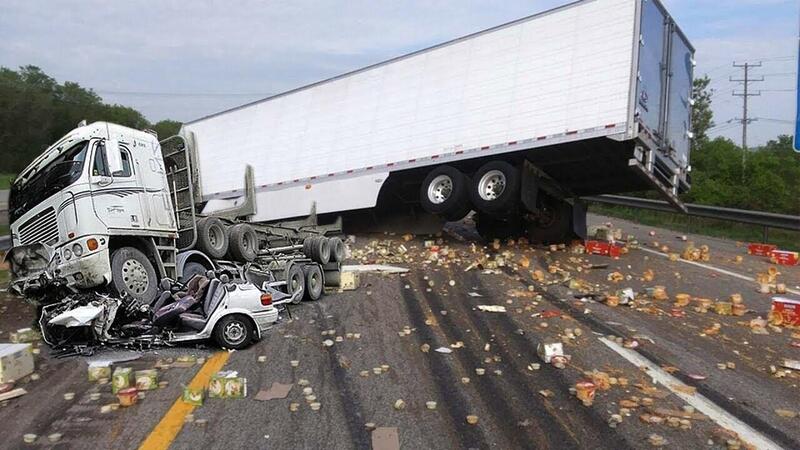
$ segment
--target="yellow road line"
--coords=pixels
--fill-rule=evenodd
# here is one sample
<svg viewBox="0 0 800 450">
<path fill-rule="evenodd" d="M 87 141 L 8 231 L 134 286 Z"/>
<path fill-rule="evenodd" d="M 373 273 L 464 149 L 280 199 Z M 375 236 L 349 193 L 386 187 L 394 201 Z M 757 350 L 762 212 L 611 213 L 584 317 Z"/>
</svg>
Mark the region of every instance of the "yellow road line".
<svg viewBox="0 0 800 450">
<path fill-rule="evenodd" d="M 183 402 L 182 398 L 178 398 L 140 446 L 138 450 L 163 450 L 168 449 L 181 430 L 185 421 L 185 417 L 195 409 L 195 406 Z M 215 354 L 209 358 L 190 382 L 189 387 L 194 388 L 206 387 L 209 382 L 212 375 L 221 370 L 229 357 L 229 352 L 223 351 Z"/>
</svg>

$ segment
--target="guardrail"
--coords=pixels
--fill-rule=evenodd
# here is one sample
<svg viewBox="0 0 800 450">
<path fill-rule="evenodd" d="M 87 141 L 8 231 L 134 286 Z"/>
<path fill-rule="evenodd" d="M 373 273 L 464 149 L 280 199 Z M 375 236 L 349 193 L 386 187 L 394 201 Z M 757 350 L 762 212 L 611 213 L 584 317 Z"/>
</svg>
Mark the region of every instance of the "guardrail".
<svg viewBox="0 0 800 450">
<path fill-rule="evenodd" d="M 707 218 L 755 225 L 764 227 L 764 242 L 768 241 L 768 228 L 777 228 L 795 231 L 800 231 L 800 216 L 796 216 L 759 211 L 743 210 L 731 208 L 693 204 L 686 204 L 688 216 Z M 666 201 L 614 195 L 582 197 L 587 201 L 602 203 L 627 207 L 682 214 Z"/>
</svg>

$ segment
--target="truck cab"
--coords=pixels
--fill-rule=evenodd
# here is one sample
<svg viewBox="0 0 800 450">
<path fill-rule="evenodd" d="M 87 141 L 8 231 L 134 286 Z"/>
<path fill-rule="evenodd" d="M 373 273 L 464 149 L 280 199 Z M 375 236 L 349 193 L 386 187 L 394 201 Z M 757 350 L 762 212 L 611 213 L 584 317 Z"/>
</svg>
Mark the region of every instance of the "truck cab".
<svg viewBox="0 0 800 450">
<path fill-rule="evenodd" d="M 174 270 L 176 224 L 159 143 L 156 135 L 105 122 L 97 122 L 90 124 L 82 123 L 50 147 L 24 170 L 12 184 L 9 199 L 9 219 L 14 248 L 5 256 L 12 269 L 12 290 L 22 293 L 42 288 L 49 278 L 59 280 L 68 286 L 82 289 L 98 287 L 110 283 L 113 291 L 143 298 L 157 291 L 156 280 Z"/>
</svg>

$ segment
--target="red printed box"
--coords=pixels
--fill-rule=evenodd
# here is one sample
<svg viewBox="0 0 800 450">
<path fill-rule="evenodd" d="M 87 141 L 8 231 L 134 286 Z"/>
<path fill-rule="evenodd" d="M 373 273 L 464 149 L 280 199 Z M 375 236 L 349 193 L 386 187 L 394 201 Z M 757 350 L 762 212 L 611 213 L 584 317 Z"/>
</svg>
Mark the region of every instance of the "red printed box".
<svg viewBox="0 0 800 450">
<path fill-rule="evenodd" d="M 748 254 L 759 256 L 770 256 L 770 252 L 777 249 L 777 245 L 768 244 L 750 243 L 747 248 Z"/>
<path fill-rule="evenodd" d="M 774 325 L 791 326 L 800 326 L 800 300 L 791 299 L 783 297 L 772 297 L 772 308 L 769 317 L 770 323 Z"/>
<path fill-rule="evenodd" d="M 622 251 L 621 252 L 622 247 L 613 244 L 608 242 L 602 241 L 590 240 L 585 242 L 585 248 L 587 253 L 607 256 L 614 257 L 618 257 L 621 255 Z"/>
<path fill-rule="evenodd" d="M 781 250 L 772 250 L 769 255 L 772 262 L 776 264 L 789 266 L 793 266 L 798 264 L 799 254 L 798 252 L 787 251 Z"/>
</svg>

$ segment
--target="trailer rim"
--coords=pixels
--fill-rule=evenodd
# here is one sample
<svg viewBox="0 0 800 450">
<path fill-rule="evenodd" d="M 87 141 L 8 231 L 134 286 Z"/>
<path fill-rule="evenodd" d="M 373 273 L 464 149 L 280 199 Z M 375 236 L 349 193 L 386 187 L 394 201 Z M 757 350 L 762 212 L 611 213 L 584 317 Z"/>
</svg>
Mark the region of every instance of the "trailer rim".
<svg viewBox="0 0 800 450">
<path fill-rule="evenodd" d="M 453 195 L 453 179 L 448 175 L 442 174 L 437 176 L 429 183 L 427 191 L 428 199 L 431 203 L 438 205 L 447 201 Z"/>
<path fill-rule="evenodd" d="M 507 180 L 505 175 L 502 171 L 495 169 L 485 172 L 478 183 L 478 193 L 481 198 L 486 201 L 492 201 L 497 199 L 502 195 L 506 188 Z"/>
</svg>

